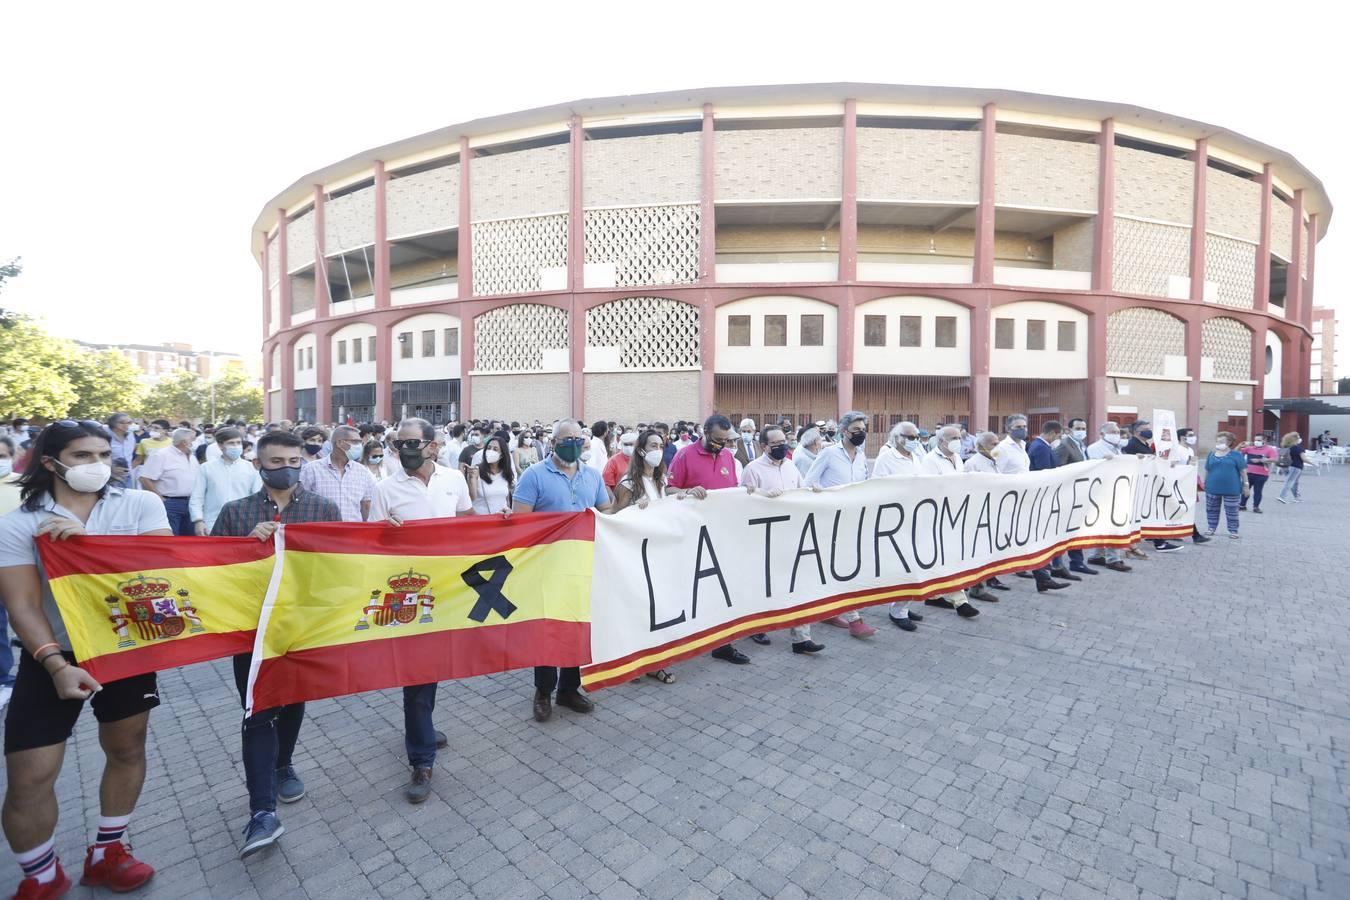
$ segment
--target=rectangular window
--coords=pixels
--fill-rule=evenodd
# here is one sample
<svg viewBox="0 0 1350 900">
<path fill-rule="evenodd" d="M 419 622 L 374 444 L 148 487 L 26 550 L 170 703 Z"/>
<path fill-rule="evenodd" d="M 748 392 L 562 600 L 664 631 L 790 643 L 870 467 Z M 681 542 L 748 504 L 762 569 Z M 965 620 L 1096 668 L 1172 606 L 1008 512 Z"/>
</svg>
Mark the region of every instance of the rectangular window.
<svg viewBox="0 0 1350 900">
<path fill-rule="evenodd" d="M 297 351 L 296 355 L 295 366 L 297 371 L 304 371 L 304 351 L 302 349 Z"/>
<path fill-rule="evenodd" d="M 363 343 L 361 338 L 355 338 L 351 340 L 352 350 L 352 362 L 355 364 L 362 362 L 363 350 Z"/>
<path fill-rule="evenodd" d="M 376 361 L 377 336 L 371 336 L 367 338 L 367 358 L 371 363 Z"/>
<path fill-rule="evenodd" d="M 405 359 L 409 359 L 413 358 L 413 336 L 411 332 L 404 332 L 399 334 L 398 338 L 400 345 L 400 358 Z"/>
<path fill-rule="evenodd" d="M 764 320 L 764 346 L 786 346 L 787 315 L 765 315 Z"/>
<path fill-rule="evenodd" d="M 935 346 L 939 348 L 953 348 L 957 347 L 956 338 L 956 317 L 950 316 L 936 316 Z"/>
<path fill-rule="evenodd" d="M 728 319 L 728 346 L 751 346 L 750 334 L 751 328 L 749 315 L 730 315 Z"/>
<path fill-rule="evenodd" d="M 446 356 L 458 356 L 458 328 L 446 328 L 444 331 L 444 346 L 443 351 Z"/>
<path fill-rule="evenodd" d="M 1059 351 L 1074 351 L 1076 348 L 1076 323 L 1061 321 L 1058 324 L 1057 347 Z"/>
<path fill-rule="evenodd" d="M 871 346 L 884 347 L 886 343 L 886 317 L 882 315 L 864 315 L 864 346 Z"/>
<path fill-rule="evenodd" d="M 1014 349 L 1014 330 L 1015 324 L 1013 319 L 997 318 L 995 324 L 994 349 Z"/>
<path fill-rule="evenodd" d="M 315 364 L 314 361 L 314 347 L 308 347 L 306 353 L 307 361 L 307 369 L 313 369 Z"/>
<path fill-rule="evenodd" d="M 430 357 L 435 355 L 435 330 L 425 330 L 421 332 L 422 346 L 421 355 L 424 357 Z"/>
<path fill-rule="evenodd" d="M 918 316 L 909 316 L 901 315 L 900 320 L 900 347 L 921 347 L 922 319 Z"/>
<path fill-rule="evenodd" d="M 337 365 L 345 365 L 347 362 L 347 342 L 344 340 L 337 342 Z"/>
<path fill-rule="evenodd" d="M 1045 350 L 1045 340 L 1046 324 L 1044 320 L 1029 319 L 1027 322 L 1026 339 L 1026 350 Z"/>
<path fill-rule="evenodd" d="M 803 314 L 800 321 L 800 346 L 823 346 L 823 314 Z"/>
</svg>

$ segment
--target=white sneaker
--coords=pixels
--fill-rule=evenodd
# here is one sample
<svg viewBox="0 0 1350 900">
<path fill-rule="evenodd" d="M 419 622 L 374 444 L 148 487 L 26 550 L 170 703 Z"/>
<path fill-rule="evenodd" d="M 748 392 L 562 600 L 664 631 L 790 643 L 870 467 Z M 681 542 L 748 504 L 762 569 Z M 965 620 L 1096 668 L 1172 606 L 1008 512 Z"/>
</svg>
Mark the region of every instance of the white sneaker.
<svg viewBox="0 0 1350 900">
<path fill-rule="evenodd" d="M 1276 500 L 1282 504 L 1287 504 L 1288 502 L 1287 500 L 1282 497 L 1277 497 Z"/>
<path fill-rule="evenodd" d="M 0 709 L 2 709 L 6 706 L 10 699 L 13 689 L 11 685 L 7 685 L 3 686 L 0 686 Z"/>
</svg>

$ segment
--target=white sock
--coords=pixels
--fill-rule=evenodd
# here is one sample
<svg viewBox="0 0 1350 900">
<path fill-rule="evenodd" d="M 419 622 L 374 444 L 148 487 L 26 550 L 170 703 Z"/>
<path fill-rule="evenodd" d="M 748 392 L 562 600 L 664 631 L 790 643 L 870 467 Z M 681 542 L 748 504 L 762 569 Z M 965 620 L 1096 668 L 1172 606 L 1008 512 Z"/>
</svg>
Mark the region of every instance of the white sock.
<svg viewBox="0 0 1350 900">
<path fill-rule="evenodd" d="M 892 603 L 890 609 L 889 613 L 892 618 L 902 620 L 909 618 L 907 603 L 897 601 Z"/>
<path fill-rule="evenodd" d="M 96 865 L 104 859 L 107 846 L 122 841 L 131 816 L 112 817 L 100 815 L 98 822 L 97 831 L 90 860 L 91 865 Z"/>
<path fill-rule="evenodd" d="M 15 854 L 16 860 L 22 868 L 25 878 L 35 878 L 39 884 L 46 884 L 54 881 L 56 877 L 56 867 L 57 859 L 54 852 L 54 841 L 50 838 L 43 843 L 30 851 Z"/>
</svg>

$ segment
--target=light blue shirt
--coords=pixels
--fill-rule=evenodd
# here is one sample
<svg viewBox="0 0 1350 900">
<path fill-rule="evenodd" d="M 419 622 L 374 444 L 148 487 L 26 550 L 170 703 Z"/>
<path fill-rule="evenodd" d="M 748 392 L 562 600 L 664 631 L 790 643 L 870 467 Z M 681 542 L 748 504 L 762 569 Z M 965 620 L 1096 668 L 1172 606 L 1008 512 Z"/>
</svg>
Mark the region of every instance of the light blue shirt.
<svg viewBox="0 0 1350 900">
<path fill-rule="evenodd" d="M 120 438 L 109 428 L 113 458 L 123 458 L 129 473 L 120 483 L 115 484 L 120 487 L 130 488 L 132 483 L 132 470 L 134 466 L 134 459 L 137 442 L 135 433 L 129 430 L 125 438 Z"/>
<path fill-rule="evenodd" d="M 514 501 L 530 505 L 535 512 L 561 512 L 578 511 L 608 503 L 609 495 L 599 472 L 585 464 L 578 464 L 575 475 L 570 478 L 556 466 L 554 459 L 551 455 L 541 463 L 530 466 L 519 479 L 513 497 Z"/>
<path fill-rule="evenodd" d="M 867 462 L 865 453 L 861 447 L 857 448 L 851 461 L 843 445 L 833 445 L 820 452 L 806 477 L 807 486 L 828 488 L 867 480 Z"/>
<path fill-rule="evenodd" d="M 200 465 L 189 501 L 190 521 L 203 521 L 209 535 L 224 504 L 257 492 L 262 488 L 261 479 L 252 462 L 240 459 L 229 463 L 222 457 Z"/>
<path fill-rule="evenodd" d="M 804 480 L 809 473 L 812 465 L 817 457 L 817 454 L 812 454 L 804 447 L 800 446 L 794 450 L 792 460 L 799 470 Z"/>
</svg>

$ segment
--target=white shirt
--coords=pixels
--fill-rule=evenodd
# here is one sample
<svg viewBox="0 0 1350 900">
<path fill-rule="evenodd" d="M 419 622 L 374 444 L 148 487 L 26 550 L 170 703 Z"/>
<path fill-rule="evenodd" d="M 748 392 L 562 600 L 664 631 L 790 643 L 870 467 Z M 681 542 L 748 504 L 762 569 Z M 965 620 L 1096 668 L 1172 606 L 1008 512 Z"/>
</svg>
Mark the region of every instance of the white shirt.
<svg viewBox="0 0 1350 900">
<path fill-rule="evenodd" d="M 598 472 L 602 473 L 609 458 L 603 439 L 598 437 L 591 437 L 589 451 L 590 455 L 587 464 Z"/>
<path fill-rule="evenodd" d="M 64 650 L 72 650 L 66 629 L 51 591 L 49 582 L 38 556 L 35 538 L 41 527 L 51 518 L 65 518 L 78 521 L 78 517 L 56 503 L 50 495 L 44 495 L 39 511 L 33 512 L 20 507 L 0 518 L 0 567 L 37 565 L 42 593 L 43 610 L 52 627 L 55 639 Z M 170 528 L 164 506 L 159 497 L 151 492 L 110 487 L 94 506 L 84 527 L 85 533 L 93 535 L 136 535 L 154 531 L 168 532 Z"/>
<path fill-rule="evenodd" d="M 1191 447 L 1183 442 L 1179 441 L 1174 443 L 1168 454 L 1168 461 L 1173 465 L 1188 465 L 1192 464 L 1195 458 L 1195 452 Z"/>
<path fill-rule="evenodd" d="M 998 472 L 995 461 L 977 450 L 969 458 L 964 461 L 964 471 L 972 473 L 989 473 L 994 474 Z"/>
<path fill-rule="evenodd" d="M 213 440 L 208 444 L 204 454 L 207 463 L 223 457 L 223 452 L 219 443 Z"/>
<path fill-rule="evenodd" d="M 487 515 L 501 512 L 510 502 L 510 488 L 504 475 L 499 474 L 493 476 L 491 481 L 486 483 L 480 474 L 477 480 L 477 495 L 473 502 L 473 508 L 478 515 Z"/>
<path fill-rule="evenodd" d="M 1030 459 L 1024 448 L 1011 437 L 1006 437 L 997 445 L 996 468 L 997 472 L 1003 474 L 1015 474 L 1030 472 Z"/>
<path fill-rule="evenodd" d="M 392 513 L 402 521 L 451 517 L 474 508 L 465 478 L 459 471 L 436 464 L 429 482 L 424 484 L 421 479 L 411 476 L 400 466 L 399 471 L 377 484 L 369 515 L 369 521 L 387 520 Z"/>
<path fill-rule="evenodd" d="M 861 482 L 867 479 L 867 460 L 862 448 L 855 448 L 854 457 L 850 460 L 846 451 L 841 445 L 831 445 L 820 452 L 807 475 L 806 482 L 808 486 L 833 487 L 845 484 Z"/>
<path fill-rule="evenodd" d="M 1086 455 L 1088 459 L 1109 459 L 1119 455 L 1119 445 L 1115 445 L 1108 442 L 1103 439 L 1099 440 L 1087 446 L 1086 451 Z"/>
<path fill-rule="evenodd" d="M 792 461 L 804 479 L 808 474 L 818 454 L 812 453 L 803 446 L 799 445 L 793 452 Z"/>
<path fill-rule="evenodd" d="M 219 457 L 200 466 L 189 502 L 190 519 L 194 522 L 203 521 L 207 530 L 209 534 L 222 507 L 227 503 L 261 490 L 262 484 L 260 476 L 251 462 L 241 460 L 231 462 Z"/>
<path fill-rule="evenodd" d="M 439 464 L 453 468 L 457 468 L 459 455 L 466 443 L 462 440 L 450 439 L 446 443 L 438 457 Z M 393 455 L 397 458 L 397 452 Z"/>
<path fill-rule="evenodd" d="M 939 450 L 934 450 L 924 456 L 919 466 L 920 473 L 926 475 L 950 475 L 959 474 L 964 471 L 964 464 L 959 455 L 952 457 L 947 456 Z"/>
<path fill-rule="evenodd" d="M 886 477 L 896 475 L 915 475 L 920 474 L 920 462 L 922 457 L 918 455 L 905 455 L 889 445 L 885 445 L 880 451 L 873 464 L 871 478 Z"/>
<path fill-rule="evenodd" d="M 185 455 L 172 445 L 152 452 L 139 473 L 139 477 L 154 483 L 158 494 L 166 498 L 188 497 L 192 494 L 200 465 L 192 453 Z"/>
</svg>

